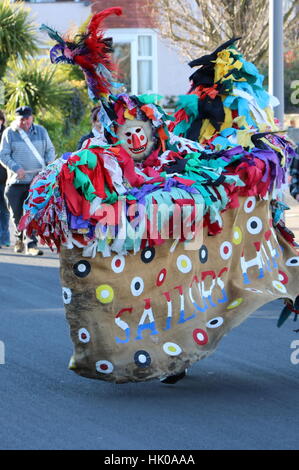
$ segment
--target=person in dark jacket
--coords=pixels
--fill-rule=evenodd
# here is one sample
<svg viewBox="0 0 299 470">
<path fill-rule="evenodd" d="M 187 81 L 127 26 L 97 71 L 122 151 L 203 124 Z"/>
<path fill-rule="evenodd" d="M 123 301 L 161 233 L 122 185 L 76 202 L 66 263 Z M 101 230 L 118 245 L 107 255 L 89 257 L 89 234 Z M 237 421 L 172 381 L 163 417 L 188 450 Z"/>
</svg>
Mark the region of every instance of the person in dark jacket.
<svg viewBox="0 0 299 470">
<path fill-rule="evenodd" d="M 91 118 L 92 128 L 91 132 L 81 137 L 79 141 L 77 146 L 77 150 L 80 150 L 89 139 L 98 139 L 102 140 L 106 138 L 104 138 L 104 133 L 102 125 L 99 120 L 98 115 L 101 108 L 100 106 L 97 106 L 92 109 L 91 114 Z"/>
<path fill-rule="evenodd" d="M 297 156 L 293 158 L 292 163 L 290 169 L 291 182 L 290 185 L 290 192 L 293 197 L 299 202 L 299 153 Z M 298 146 L 298 150 L 299 152 L 299 148 Z"/>
<path fill-rule="evenodd" d="M 9 222 L 10 216 L 9 211 L 7 207 L 6 200 L 4 196 L 6 183 L 7 179 L 7 172 L 4 166 L 0 164 L 0 248 L 3 246 L 10 246 L 10 241 Z M 5 128 L 5 117 L 4 113 L 0 109 L 0 143 L 1 141 L 2 135 Z"/>
</svg>

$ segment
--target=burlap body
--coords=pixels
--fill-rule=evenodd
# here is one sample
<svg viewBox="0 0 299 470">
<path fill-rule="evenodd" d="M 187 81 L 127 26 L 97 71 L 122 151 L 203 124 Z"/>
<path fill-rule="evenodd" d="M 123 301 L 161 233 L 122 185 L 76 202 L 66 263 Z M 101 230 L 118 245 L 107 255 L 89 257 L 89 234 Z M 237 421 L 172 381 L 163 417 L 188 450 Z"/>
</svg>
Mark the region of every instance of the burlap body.
<svg viewBox="0 0 299 470">
<path fill-rule="evenodd" d="M 81 376 L 120 383 L 131 381 L 142 381 L 177 374 L 192 364 L 213 352 L 223 335 L 246 319 L 249 315 L 261 306 L 277 298 L 295 299 L 299 292 L 298 271 L 298 253 L 272 228 L 269 202 L 248 198 L 240 198 L 240 208 L 222 213 L 224 225 L 223 231 L 215 236 L 208 236 L 204 229 L 203 239 L 197 248 L 187 249 L 185 243 L 178 243 L 174 249 L 173 240 L 169 240 L 151 250 L 147 249 L 134 255 L 104 257 L 99 254 L 94 258 L 83 258 L 81 249 L 63 249 L 60 258 L 63 295 L 74 351 L 69 367 Z"/>
</svg>

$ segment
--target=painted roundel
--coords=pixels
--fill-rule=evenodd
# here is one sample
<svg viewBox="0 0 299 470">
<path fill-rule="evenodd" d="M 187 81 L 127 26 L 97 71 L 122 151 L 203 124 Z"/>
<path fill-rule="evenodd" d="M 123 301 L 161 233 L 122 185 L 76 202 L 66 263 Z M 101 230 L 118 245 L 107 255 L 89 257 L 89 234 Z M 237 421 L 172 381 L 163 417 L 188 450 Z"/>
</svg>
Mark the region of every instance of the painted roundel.
<svg viewBox="0 0 299 470">
<path fill-rule="evenodd" d="M 131 282 L 131 292 L 133 296 L 137 296 L 141 295 L 144 289 L 144 282 L 142 278 L 140 277 L 134 277 Z"/>
<path fill-rule="evenodd" d="M 123 272 L 125 265 L 125 257 L 121 255 L 119 256 L 114 256 L 111 262 L 111 267 L 114 273 L 119 273 Z"/>
<path fill-rule="evenodd" d="M 249 233 L 253 235 L 259 234 L 262 230 L 263 226 L 263 222 L 262 221 L 259 217 L 253 216 L 248 219 L 246 226 Z"/>
<path fill-rule="evenodd" d="M 79 341 L 83 343 L 88 343 L 90 340 L 90 335 L 89 331 L 85 328 L 80 328 L 78 332 Z"/>
<path fill-rule="evenodd" d="M 199 258 L 200 262 L 204 264 L 205 263 L 208 261 L 208 248 L 204 245 L 203 244 L 199 250 Z"/>
<path fill-rule="evenodd" d="M 95 366 L 96 366 L 97 373 L 98 372 L 105 374 L 109 374 L 113 372 L 114 368 L 113 364 L 109 361 L 103 360 L 99 360 L 101 361 L 97 361 Z"/>
<path fill-rule="evenodd" d="M 228 310 L 238 307 L 242 303 L 244 299 L 243 298 L 239 298 L 235 300 L 230 303 L 227 307 L 227 309 L 230 309 Z"/>
<path fill-rule="evenodd" d="M 190 272 L 192 269 L 192 263 L 189 257 L 185 255 L 182 255 L 178 256 L 176 264 L 177 264 L 177 267 L 180 272 L 185 274 Z"/>
<path fill-rule="evenodd" d="M 286 266 L 291 266 L 296 267 L 294 266 L 299 266 L 299 256 L 295 256 L 290 258 L 286 261 Z"/>
<path fill-rule="evenodd" d="M 78 277 L 82 278 L 86 277 L 90 273 L 91 269 L 90 263 L 88 261 L 84 260 L 80 260 L 80 261 L 75 264 L 74 263 L 73 270 L 74 274 Z"/>
<path fill-rule="evenodd" d="M 171 342 L 167 342 L 163 344 L 163 349 L 165 353 L 171 356 L 176 356 L 182 353 L 182 349 L 178 344 Z"/>
<path fill-rule="evenodd" d="M 245 288 L 246 291 L 254 293 L 263 294 L 263 291 L 259 290 L 255 288 Z"/>
<path fill-rule="evenodd" d="M 273 287 L 280 292 L 284 294 L 287 293 L 287 290 L 285 286 L 282 282 L 275 280 L 273 280 L 272 283 Z"/>
<path fill-rule="evenodd" d="M 220 247 L 220 255 L 223 260 L 226 260 L 230 258 L 232 254 L 232 245 L 230 242 L 226 241 L 222 243 Z"/>
<path fill-rule="evenodd" d="M 148 352 L 144 350 L 138 350 L 134 355 L 134 361 L 136 365 L 142 368 L 148 367 L 151 363 L 151 358 Z"/>
<path fill-rule="evenodd" d="M 248 197 L 244 203 L 244 210 L 246 213 L 250 213 L 255 209 L 256 203 L 256 199 L 253 195 L 252 197 Z"/>
<path fill-rule="evenodd" d="M 96 288 L 96 297 L 102 304 L 106 304 L 111 303 L 114 297 L 114 291 L 112 287 L 108 285 L 104 284 L 99 286 Z"/>
<path fill-rule="evenodd" d="M 283 284 L 288 284 L 289 280 L 289 279 L 286 273 L 280 270 L 278 272 L 278 280 Z"/>
<path fill-rule="evenodd" d="M 70 289 L 66 287 L 62 287 L 62 295 L 64 304 L 70 304 L 70 303 L 72 299 L 72 293 L 71 289 Z"/>
<path fill-rule="evenodd" d="M 167 275 L 167 271 L 164 267 L 159 273 L 156 280 L 156 284 L 158 287 L 161 286 L 164 282 L 166 278 Z"/>
<path fill-rule="evenodd" d="M 223 323 L 224 321 L 223 317 L 218 316 L 213 318 L 206 323 L 207 328 L 216 328 L 220 327 Z"/>
<path fill-rule="evenodd" d="M 195 329 L 193 332 L 193 338 L 196 343 L 200 345 L 204 345 L 208 343 L 208 336 L 205 330 L 201 329 Z"/>
<path fill-rule="evenodd" d="M 239 245 L 241 243 L 243 238 L 242 231 L 239 226 L 234 226 L 233 229 L 233 240 L 232 240 L 235 245 Z"/>
<path fill-rule="evenodd" d="M 147 247 L 143 249 L 141 253 L 141 260 L 145 263 L 149 263 L 154 259 L 155 255 L 155 248 L 153 247 Z"/>
</svg>

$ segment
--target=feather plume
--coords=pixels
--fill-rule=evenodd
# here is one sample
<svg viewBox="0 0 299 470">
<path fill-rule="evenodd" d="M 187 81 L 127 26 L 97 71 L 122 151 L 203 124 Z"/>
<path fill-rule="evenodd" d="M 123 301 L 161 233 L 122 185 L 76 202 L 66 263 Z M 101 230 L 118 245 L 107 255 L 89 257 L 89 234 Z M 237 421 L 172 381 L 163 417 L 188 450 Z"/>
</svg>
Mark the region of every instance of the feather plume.
<svg viewBox="0 0 299 470">
<path fill-rule="evenodd" d="M 113 51 L 112 42 L 112 38 L 105 38 L 104 35 L 103 23 L 104 19 L 113 14 L 118 16 L 122 14 L 122 9 L 119 7 L 112 7 L 93 15 L 88 25 L 85 33 L 76 36 L 72 38 L 62 36 L 56 31 L 46 25 L 42 25 L 40 30 L 46 32 L 50 38 L 59 42 L 50 51 L 51 63 L 65 63 L 78 65 L 84 73 L 87 84 L 90 97 L 96 101 L 110 94 L 111 87 L 115 86 L 115 80 L 116 68 L 112 60 L 111 55 Z"/>
</svg>

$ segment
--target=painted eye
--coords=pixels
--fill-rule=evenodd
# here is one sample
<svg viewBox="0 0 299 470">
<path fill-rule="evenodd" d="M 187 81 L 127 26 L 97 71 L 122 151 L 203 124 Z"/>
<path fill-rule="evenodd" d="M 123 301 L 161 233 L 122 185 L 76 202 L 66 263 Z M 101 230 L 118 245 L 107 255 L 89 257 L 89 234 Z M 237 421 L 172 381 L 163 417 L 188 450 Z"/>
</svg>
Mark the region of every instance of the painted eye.
<svg viewBox="0 0 299 470">
<path fill-rule="evenodd" d="M 245 288 L 246 291 L 260 294 L 263 294 L 263 291 L 259 290 L 255 288 Z"/>
<path fill-rule="evenodd" d="M 101 373 L 108 374 L 112 373 L 114 368 L 113 364 L 109 361 L 103 360 L 99 360 L 101 361 L 96 362 L 96 368 L 97 372 Z"/>
<path fill-rule="evenodd" d="M 287 290 L 286 288 L 283 284 L 282 282 L 275 280 L 273 280 L 272 283 L 273 287 L 279 291 L 280 292 L 285 294 L 286 292 L 287 294 Z"/>
<path fill-rule="evenodd" d="M 220 317 L 215 317 L 208 321 L 206 325 L 209 328 L 216 328 L 220 327 L 223 323 L 223 318 L 219 316 Z"/>
<path fill-rule="evenodd" d="M 200 262 L 204 264 L 205 263 L 207 262 L 208 258 L 208 250 L 206 246 L 204 245 L 202 245 L 199 251 L 199 256 Z"/>
<path fill-rule="evenodd" d="M 182 353 L 182 349 L 178 344 L 171 342 L 167 342 L 163 344 L 163 349 L 165 353 L 171 356 L 176 356 Z"/>
<path fill-rule="evenodd" d="M 82 260 L 78 262 L 73 266 L 73 271 L 76 276 L 82 278 L 88 276 L 91 270 L 91 267 L 89 262 L 85 260 Z"/>
<path fill-rule="evenodd" d="M 96 298 L 103 304 L 111 303 L 113 300 L 114 296 L 114 292 L 112 287 L 108 285 L 101 285 L 96 288 Z"/>
<path fill-rule="evenodd" d="M 144 289 L 144 283 L 143 279 L 139 277 L 135 277 L 131 282 L 131 292 L 134 296 L 138 296 L 141 295 Z"/>
<path fill-rule="evenodd" d="M 153 247 L 146 247 L 148 248 L 144 248 L 141 254 L 141 260 L 145 263 L 149 263 L 154 259 L 155 255 L 155 248 Z"/>
<path fill-rule="evenodd" d="M 230 258 L 232 254 L 232 245 L 230 242 L 226 241 L 222 243 L 220 247 L 220 255 L 222 259 L 226 260 Z"/>
<path fill-rule="evenodd" d="M 263 227 L 263 225 L 262 220 L 258 217 L 254 217 L 256 216 L 249 218 L 247 222 L 247 229 L 249 233 L 254 235 L 260 233 Z"/>
<path fill-rule="evenodd" d="M 163 268 L 158 275 L 156 280 L 156 284 L 157 286 L 161 286 L 164 282 L 166 278 L 167 274 L 167 270 L 164 268 Z"/>
<path fill-rule="evenodd" d="M 286 262 L 286 266 L 299 266 L 299 256 L 297 256 L 289 258 Z"/>
<path fill-rule="evenodd" d="M 66 287 L 62 287 L 62 295 L 64 304 L 70 304 L 70 303 L 72 299 L 72 293 L 71 289 L 70 289 Z"/>
<path fill-rule="evenodd" d="M 148 352 L 143 350 L 140 350 L 136 352 L 134 356 L 134 360 L 135 364 L 142 368 L 148 367 L 151 363 L 151 358 Z"/>
<path fill-rule="evenodd" d="M 180 272 L 185 273 L 183 274 L 190 272 L 192 269 L 192 263 L 190 259 L 190 258 L 185 255 L 181 255 L 179 256 L 178 256 L 176 264 L 177 264 L 177 268 L 178 268 Z"/>
<path fill-rule="evenodd" d="M 132 136 L 131 135 L 131 132 L 127 132 L 124 134 L 128 137 Z"/>
<path fill-rule="evenodd" d="M 239 226 L 234 226 L 233 229 L 233 240 L 232 240 L 235 245 L 237 245 L 241 244 L 243 238 L 242 231 Z"/>
<path fill-rule="evenodd" d="M 278 280 L 283 284 L 288 284 L 289 280 L 289 279 L 286 273 L 280 270 L 278 272 Z"/>
<path fill-rule="evenodd" d="M 90 340 L 90 334 L 88 330 L 84 328 L 81 328 L 78 332 L 79 341 L 83 343 L 88 343 Z"/>
<path fill-rule="evenodd" d="M 231 302 L 227 307 L 228 310 L 233 309 L 237 307 L 242 303 L 244 299 L 242 298 L 237 298 L 237 299 Z"/>
<path fill-rule="evenodd" d="M 193 332 L 193 338 L 196 343 L 200 345 L 204 345 L 208 343 L 208 336 L 206 332 L 202 329 L 195 329 Z"/>
<path fill-rule="evenodd" d="M 139 129 L 136 129 L 136 133 L 140 133 L 141 132 L 141 128 L 137 128 Z"/>
<path fill-rule="evenodd" d="M 124 256 L 120 255 L 121 256 L 116 255 L 112 260 L 111 265 L 112 270 L 116 273 L 120 273 L 124 270 L 125 264 L 125 260 Z"/>
<path fill-rule="evenodd" d="M 244 210 L 247 214 L 248 213 L 252 212 L 255 208 L 256 204 L 256 198 L 253 196 L 247 198 L 244 204 Z"/>
</svg>

